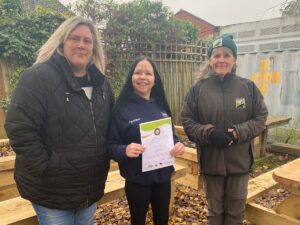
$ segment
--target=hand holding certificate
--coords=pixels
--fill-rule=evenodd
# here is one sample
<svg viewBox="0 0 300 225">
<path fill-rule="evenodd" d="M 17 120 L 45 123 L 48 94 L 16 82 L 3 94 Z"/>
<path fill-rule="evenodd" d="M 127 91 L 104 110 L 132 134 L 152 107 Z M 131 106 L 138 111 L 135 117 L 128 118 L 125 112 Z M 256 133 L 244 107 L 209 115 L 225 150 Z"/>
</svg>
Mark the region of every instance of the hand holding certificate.
<svg viewBox="0 0 300 225">
<path fill-rule="evenodd" d="M 170 151 L 173 148 L 174 144 L 172 125 L 171 119 L 170 117 L 162 119 L 140 124 L 141 142 L 144 147 L 145 147 L 145 151 L 142 155 L 142 171 L 144 172 L 153 170 L 173 165 L 174 163 L 174 158 L 171 156 Z"/>
</svg>

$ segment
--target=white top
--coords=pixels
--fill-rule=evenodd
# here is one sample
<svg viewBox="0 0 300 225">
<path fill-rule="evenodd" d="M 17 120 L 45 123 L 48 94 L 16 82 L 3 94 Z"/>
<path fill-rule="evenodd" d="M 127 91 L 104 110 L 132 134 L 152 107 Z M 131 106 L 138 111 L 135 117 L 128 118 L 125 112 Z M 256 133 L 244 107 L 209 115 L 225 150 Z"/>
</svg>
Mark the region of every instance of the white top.
<svg viewBox="0 0 300 225">
<path fill-rule="evenodd" d="M 93 87 L 81 87 L 82 91 L 83 89 L 88 99 L 91 100 Z"/>
</svg>

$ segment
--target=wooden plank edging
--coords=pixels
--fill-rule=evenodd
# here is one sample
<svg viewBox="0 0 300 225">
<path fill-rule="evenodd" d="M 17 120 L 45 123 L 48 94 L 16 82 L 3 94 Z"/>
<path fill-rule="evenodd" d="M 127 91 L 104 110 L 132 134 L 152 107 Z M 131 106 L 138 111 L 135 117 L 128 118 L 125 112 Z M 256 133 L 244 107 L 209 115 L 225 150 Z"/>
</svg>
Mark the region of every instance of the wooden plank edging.
<svg viewBox="0 0 300 225">
<path fill-rule="evenodd" d="M 6 147 L 10 146 L 9 141 L 9 139 L 0 139 L 0 147 Z"/>
<path fill-rule="evenodd" d="M 251 202 L 252 201 L 256 198 L 260 196 L 278 185 L 276 181 L 274 180 L 272 176 L 274 171 L 278 169 L 277 168 L 273 170 L 272 170 L 257 177 L 250 179 L 248 184 L 248 188 L 247 203 Z"/>
<path fill-rule="evenodd" d="M 17 197 L 0 202 L 0 215 L 6 215 L 4 216 L 0 216 L 0 225 L 17 224 L 27 224 L 36 223 L 36 219 L 34 219 L 35 213 L 31 205 L 30 201 L 29 201 L 20 197 Z M 105 194 L 99 202 L 98 200 L 98 204 L 103 204 L 109 202 L 125 195 L 124 186 L 126 181 L 120 175 L 119 171 L 110 171 L 109 174 L 105 190 Z M 172 189 L 173 190 L 175 189 L 174 184 L 175 180 L 186 175 L 186 168 L 182 166 L 175 164 L 175 171 L 171 177 Z"/>
<path fill-rule="evenodd" d="M 0 172 L 8 170 L 13 170 L 14 168 L 15 160 L 15 156 L 8 156 L 4 157 L 0 157 Z"/>
<path fill-rule="evenodd" d="M 277 214 L 275 211 L 254 203 L 248 203 L 246 206 L 245 215 L 245 219 L 251 222 L 252 223 L 260 225 L 300 225 L 300 220 L 297 220 L 287 216 L 281 214 Z"/>
<path fill-rule="evenodd" d="M 295 145 L 283 143 L 274 143 L 270 145 L 270 148 L 271 152 L 283 153 L 298 156 L 300 156 L 300 145 Z"/>
</svg>

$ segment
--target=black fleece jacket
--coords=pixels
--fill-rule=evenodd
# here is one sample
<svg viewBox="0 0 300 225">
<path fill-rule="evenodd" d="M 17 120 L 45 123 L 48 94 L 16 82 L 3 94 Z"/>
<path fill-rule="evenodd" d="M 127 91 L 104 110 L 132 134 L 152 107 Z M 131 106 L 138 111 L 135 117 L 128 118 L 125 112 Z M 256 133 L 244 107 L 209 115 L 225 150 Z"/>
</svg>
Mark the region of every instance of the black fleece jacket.
<svg viewBox="0 0 300 225">
<path fill-rule="evenodd" d="M 248 173 L 251 169 L 253 161 L 252 148 L 253 150 L 253 138 L 257 136 L 264 130 L 268 112 L 262 95 L 259 90 L 253 82 L 247 79 L 240 77 L 235 74 L 227 74 L 222 80 L 217 74 L 210 74 L 206 79 L 200 80 L 191 88 L 184 102 L 181 117 L 183 126 L 190 140 L 195 141 L 197 145 L 197 150 L 201 169 L 201 173 L 209 175 L 218 175 L 225 176 L 228 174 L 241 174 Z M 229 128 L 234 128 L 238 136 L 236 142 L 230 146 L 222 148 L 212 145 L 210 137 L 211 132 L 216 129 L 226 130 Z"/>
</svg>

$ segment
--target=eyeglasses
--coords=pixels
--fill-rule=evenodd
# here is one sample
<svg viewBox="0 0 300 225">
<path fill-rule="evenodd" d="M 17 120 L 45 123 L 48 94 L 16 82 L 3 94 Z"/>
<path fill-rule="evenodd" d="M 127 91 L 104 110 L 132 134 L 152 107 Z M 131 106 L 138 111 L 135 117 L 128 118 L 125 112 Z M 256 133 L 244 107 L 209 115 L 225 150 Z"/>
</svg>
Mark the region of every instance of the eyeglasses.
<svg viewBox="0 0 300 225">
<path fill-rule="evenodd" d="M 68 40 L 75 44 L 79 44 L 83 38 L 83 43 L 87 45 L 91 45 L 93 44 L 93 40 L 91 38 L 85 37 L 81 38 L 80 36 L 76 35 L 70 35 L 68 38 Z"/>
</svg>

